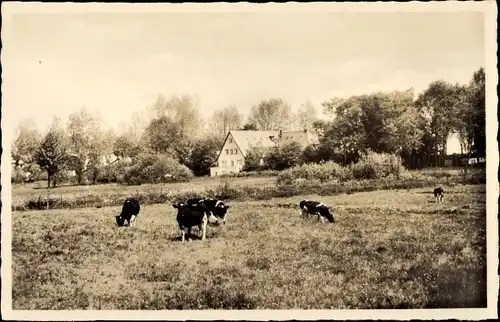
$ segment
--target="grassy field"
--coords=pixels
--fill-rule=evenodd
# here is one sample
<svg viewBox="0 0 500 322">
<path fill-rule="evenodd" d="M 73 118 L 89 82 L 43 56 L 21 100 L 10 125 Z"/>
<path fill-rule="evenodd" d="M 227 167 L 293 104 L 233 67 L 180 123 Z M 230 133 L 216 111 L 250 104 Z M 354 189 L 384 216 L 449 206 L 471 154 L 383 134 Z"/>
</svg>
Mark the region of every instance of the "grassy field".
<svg viewBox="0 0 500 322">
<path fill-rule="evenodd" d="M 315 199 L 313 195 L 263 201 L 232 202 L 227 226 L 208 228 L 206 241 L 195 240 L 182 244 L 178 239 L 180 235 L 175 220 L 175 212 L 170 204 L 143 206 L 136 228 L 116 228 L 113 217 L 119 213 L 119 207 L 21 212 L 13 212 L 13 309 L 280 309 L 405 308 L 486 307 L 485 185 L 457 186 L 446 188 L 444 204 L 434 204 L 429 189 L 421 189 L 369 192 L 320 198 L 332 207 L 337 223 L 319 224 L 314 216 L 308 220 L 299 218 L 298 201 L 304 198 Z"/>
<path fill-rule="evenodd" d="M 108 196 L 116 196 L 125 197 L 139 193 L 160 192 L 177 191 L 175 192 L 190 191 L 203 191 L 207 188 L 219 186 L 221 179 L 208 177 L 198 177 L 189 182 L 181 183 L 157 184 L 146 184 L 138 186 L 130 186 L 115 184 L 87 185 L 75 185 L 69 186 L 65 185 L 51 189 L 51 195 L 60 198 L 67 199 L 82 196 L 87 196 L 98 195 L 105 198 Z M 30 184 L 12 184 L 12 203 L 17 204 L 39 196 L 46 197 L 47 193 L 45 182 Z M 255 177 L 227 178 L 228 182 L 232 184 L 247 185 L 251 187 L 257 186 L 261 187 L 266 186 L 274 186 L 275 177 Z"/>
</svg>

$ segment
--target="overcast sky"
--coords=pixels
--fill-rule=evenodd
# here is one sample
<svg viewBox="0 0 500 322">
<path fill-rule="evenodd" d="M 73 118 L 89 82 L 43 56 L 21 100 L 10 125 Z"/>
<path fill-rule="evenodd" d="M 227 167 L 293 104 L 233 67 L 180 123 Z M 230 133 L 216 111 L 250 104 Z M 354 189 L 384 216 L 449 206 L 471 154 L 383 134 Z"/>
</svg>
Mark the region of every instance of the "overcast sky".
<svg viewBox="0 0 500 322">
<path fill-rule="evenodd" d="M 405 89 L 412 87 L 419 93 L 433 80 L 442 79 L 447 81 L 465 83 L 469 81 L 474 71 L 485 65 L 484 20 L 482 12 L 424 13 L 393 12 L 389 13 L 274 13 L 123 13 L 64 15 L 19 15 L 13 17 L 10 41 L 7 48 L 15 59 L 9 61 L 9 106 L 3 107 L 15 112 L 11 123 L 14 128 L 22 118 L 33 118 L 41 130 L 46 129 L 54 114 L 66 119 L 69 114 L 84 106 L 93 111 L 100 110 L 107 124 L 115 127 L 123 121 L 128 122 L 133 112 L 142 110 L 154 102 L 158 94 L 170 95 L 187 93 L 199 96 L 203 115 L 207 117 L 216 109 L 234 103 L 245 115 L 251 106 L 269 97 L 281 97 L 295 108 L 309 99 L 319 108 L 320 103 L 333 97 L 367 93 L 380 90 Z"/>
</svg>

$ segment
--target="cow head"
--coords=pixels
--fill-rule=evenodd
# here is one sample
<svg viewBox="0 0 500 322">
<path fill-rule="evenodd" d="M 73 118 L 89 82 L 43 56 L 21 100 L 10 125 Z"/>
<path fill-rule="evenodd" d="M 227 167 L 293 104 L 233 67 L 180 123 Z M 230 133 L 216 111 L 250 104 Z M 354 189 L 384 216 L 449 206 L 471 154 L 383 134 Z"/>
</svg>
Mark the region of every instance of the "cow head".
<svg viewBox="0 0 500 322">
<path fill-rule="evenodd" d="M 329 209 L 326 205 L 321 205 L 323 206 L 318 207 L 318 209 L 320 213 L 320 215 L 326 218 L 330 223 L 334 223 L 335 221 L 335 220 Z"/>
<path fill-rule="evenodd" d="M 219 200 L 218 200 L 212 212 L 215 217 L 219 220 L 223 220 L 222 221 L 224 225 L 226 222 L 227 212 L 230 207 L 230 206 L 225 204 L 223 201 Z"/>
</svg>

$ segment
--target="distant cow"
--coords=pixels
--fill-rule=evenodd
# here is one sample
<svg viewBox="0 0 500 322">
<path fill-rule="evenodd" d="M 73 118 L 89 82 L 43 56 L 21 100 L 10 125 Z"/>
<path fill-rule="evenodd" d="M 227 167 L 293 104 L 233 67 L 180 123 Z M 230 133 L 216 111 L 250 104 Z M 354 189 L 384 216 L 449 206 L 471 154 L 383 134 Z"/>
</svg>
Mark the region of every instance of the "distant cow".
<svg viewBox="0 0 500 322">
<path fill-rule="evenodd" d="M 318 220 L 322 220 L 320 221 L 323 222 L 323 217 L 327 218 L 327 220 L 331 223 L 335 222 L 334 218 L 327 206 L 321 202 L 316 201 L 302 200 L 299 205 L 300 209 L 300 214 L 303 216 L 307 216 L 308 218 L 310 214 L 318 215 Z"/>
<path fill-rule="evenodd" d="M 204 240 L 206 239 L 206 230 L 208 219 L 207 212 L 207 208 L 204 204 L 200 203 L 192 203 L 190 204 L 182 202 L 178 203 L 174 203 L 173 207 L 177 209 L 177 221 L 182 234 L 182 242 L 186 241 L 185 240 L 185 229 L 188 228 L 188 235 L 191 235 L 191 228 L 197 225 L 201 233 L 201 239 Z"/>
<path fill-rule="evenodd" d="M 227 216 L 227 212 L 230 206 L 225 204 L 222 200 L 220 200 L 209 198 L 192 198 L 187 201 L 188 204 L 203 204 L 205 207 L 209 221 L 210 222 L 214 220 L 219 223 L 221 219 L 223 224 L 226 224 Z"/>
<path fill-rule="evenodd" d="M 440 187 L 436 187 L 433 192 L 435 200 L 436 203 L 441 202 L 443 202 L 444 194 L 444 190 Z"/>
<path fill-rule="evenodd" d="M 123 205 L 121 213 L 119 216 L 116 216 L 116 221 L 119 227 L 120 226 L 131 226 L 135 223 L 136 219 L 136 218 L 139 214 L 140 210 L 140 205 L 138 200 L 134 198 L 127 198 Z"/>
</svg>

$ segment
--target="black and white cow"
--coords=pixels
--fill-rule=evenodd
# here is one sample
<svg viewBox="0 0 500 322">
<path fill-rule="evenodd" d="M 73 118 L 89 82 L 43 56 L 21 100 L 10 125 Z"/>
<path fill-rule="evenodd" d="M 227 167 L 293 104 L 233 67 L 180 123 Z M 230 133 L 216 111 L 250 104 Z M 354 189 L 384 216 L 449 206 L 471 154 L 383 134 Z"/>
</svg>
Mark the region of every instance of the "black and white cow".
<svg viewBox="0 0 500 322">
<path fill-rule="evenodd" d="M 436 187 L 438 188 L 435 188 L 433 193 L 434 195 L 435 201 L 436 203 L 441 202 L 443 202 L 444 194 L 444 190 L 440 187 Z"/>
<path fill-rule="evenodd" d="M 134 198 L 127 198 L 124 203 L 122 209 L 120 216 L 116 216 L 116 223 L 120 226 L 131 226 L 135 223 L 136 219 L 139 214 L 140 210 L 140 205 L 138 200 Z"/>
<path fill-rule="evenodd" d="M 302 200 L 299 205 L 300 209 L 300 214 L 303 216 L 307 216 L 308 218 L 310 214 L 318 215 L 318 220 L 324 221 L 323 218 L 324 216 L 331 223 L 335 222 L 334 218 L 329 209 L 326 205 L 321 202 L 315 201 L 306 200 Z"/>
<path fill-rule="evenodd" d="M 207 211 L 207 207 L 202 203 L 193 203 L 189 204 L 184 202 L 180 202 L 178 203 L 174 203 L 173 207 L 177 209 L 177 221 L 182 234 L 182 242 L 186 241 L 185 240 L 185 229 L 188 228 L 188 235 L 191 235 L 191 227 L 197 226 L 201 232 L 201 239 L 204 240 L 206 239 L 206 229 L 208 220 Z"/>
<path fill-rule="evenodd" d="M 209 222 L 213 222 L 214 220 L 219 224 L 221 220 L 223 224 L 226 224 L 229 206 L 227 205 L 221 200 L 210 198 L 192 198 L 187 201 L 188 204 L 198 204 L 200 203 L 204 205 L 208 211 L 207 214 Z"/>
</svg>

